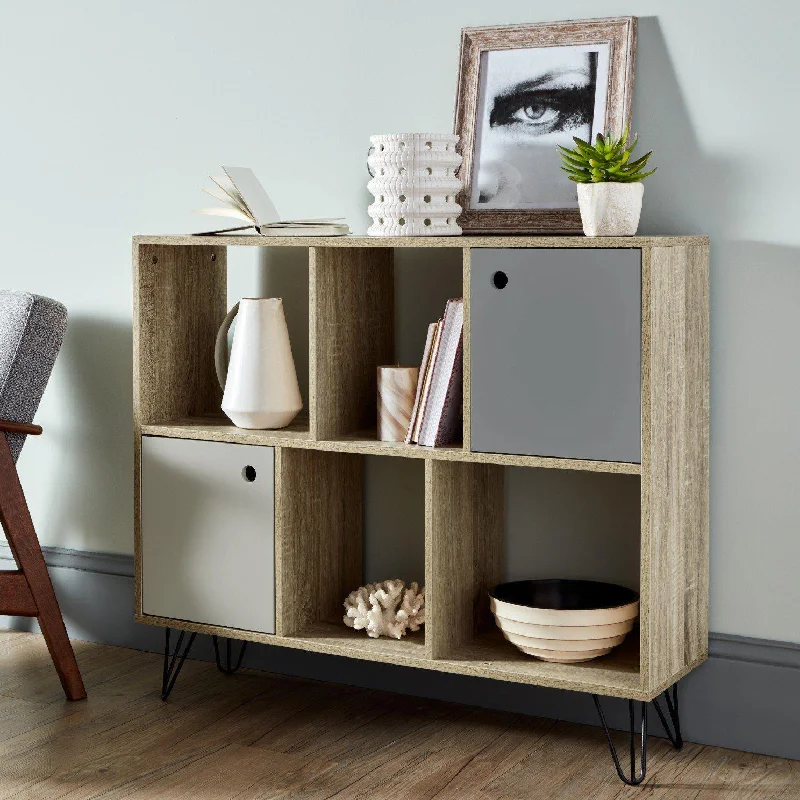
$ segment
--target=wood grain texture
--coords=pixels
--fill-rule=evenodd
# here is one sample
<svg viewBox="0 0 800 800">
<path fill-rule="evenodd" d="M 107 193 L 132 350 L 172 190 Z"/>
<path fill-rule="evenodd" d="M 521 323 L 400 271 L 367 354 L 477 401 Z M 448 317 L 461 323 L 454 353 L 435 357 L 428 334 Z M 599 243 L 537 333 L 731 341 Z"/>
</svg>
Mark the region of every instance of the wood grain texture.
<svg viewBox="0 0 800 800">
<path fill-rule="evenodd" d="M 140 518 L 140 474 L 142 425 L 219 411 L 222 395 L 214 369 L 214 348 L 217 331 L 227 311 L 227 250 L 223 247 L 164 246 L 133 243 L 133 377 L 134 453 L 134 546 L 136 579 L 134 584 L 136 612 L 141 612 L 141 586 L 142 564 Z"/>
<path fill-rule="evenodd" d="M 798 800 L 800 796 L 800 763 L 689 743 L 679 752 L 655 735 L 648 742 L 648 778 L 643 788 L 623 788 L 613 769 L 602 733 L 597 727 L 564 723 L 432 700 L 249 671 L 230 679 L 217 674 L 215 664 L 188 660 L 167 706 L 159 698 L 161 656 L 75 641 L 91 697 L 89 704 L 65 704 L 56 693 L 43 691 L 47 677 L 54 684 L 44 642 L 36 634 L 0 632 L 3 668 L 0 672 L 0 797 L 84 800 L 233 800 L 336 798 L 340 800 L 509 800 L 513 798 L 624 800 L 645 796 L 667 800 Z"/>
<path fill-rule="evenodd" d="M 378 365 L 391 363 L 394 359 L 394 283 L 393 250 L 387 248 L 376 250 L 314 247 L 311 251 L 309 275 L 310 285 L 310 399 L 312 435 L 318 439 L 328 439 L 340 434 L 376 426 L 376 369 Z"/>
<path fill-rule="evenodd" d="M 430 653 L 433 658 L 446 658 L 463 645 L 471 643 L 474 636 L 482 630 L 494 627 L 489 609 L 488 590 L 503 580 L 504 518 L 503 471 L 501 466 L 428 460 L 426 464 L 425 483 L 426 513 L 426 635 L 430 643 Z"/>
<path fill-rule="evenodd" d="M 169 424 L 143 425 L 141 429 L 144 434 L 174 438 L 195 439 L 246 444 L 258 444 L 336 452 L 461 462 L 622 474 L 640 474 L 640 464 L 628 462 L 612 462 L 504 454 L 469 452 L 459 445 L 444 446 L 435 448 L 409 445 L 399 442 L 383 442 L 377 439 L 375 431 L 361 431 L 326 440 L 313 440 L 308 430 L 283 429 L 272 431 L 261 431 L 241 429 L 217 419 L 198 418 L 176 421 Z"/>
<path fill-rule="evenodd" d="M 476 120 L 482 109 L 478 108 L 481 58 L 485 52 L 529 48 L 597 44 L 609 44 L 609 68 L 604 129 L 619 135 L 630 120 L 630 110 L 633 87 L 637 24 L 635 16 L 614 18 L 540 23 L 462 29 L 454 129 L 461 137 L 460 148 L 463 158 L 460 174 L 464 187 L 457 200 L 464 210 L 458 222 L 467 233 L 581 233 L 582 227 L 579 208 L 541 209 L 480 209 L 472 206 L 472 187 L 475 158 Z"/>
<path fill-rule="evenodd" d="M 214 364 L 214 346 L 217 332 L 227 310 L 226 248 L 143 246 L 134 250 L 134 407 L 136 424 L 160 422 L 219 410 L 222 392 L 217 381 Z"/>
<path fill-rule="evenodd" d="M 24 573 L 18 570 L 0 571 L 0 614 L 6 615 L 34 617 L 38 615 L 38 608 L 32 594 Z"/>
<path fill-rule="evenodd" d="M 21 423 L 0 419 L 0 432 L 21 434 L 26 435 L 41 435 L 43 431 L 42 426 L 26 423 Z"/>
<path fill-rule="evenodd" d="M 570 248 L 629 248 L 709 245 L 708 236 L 645 236 L 623 237 L 596 237 L 555 235 L 543 236 L 503 235 L 478 235 L 454 237 L 377 237 L 354 235 L 339 237 L 272 237 L 237 235 L 208 237 L 209 236 L 177 235 L 141 235 L 133 237 L 134 245 L 194 246 L 207 247 L 238 246 L 331 248 L 469 248 L 535 248 L 539 247 Z"/>
<path fill-rule="evenodd" d="M 641 253 L 641 331 L 641 476 L 651 475 L 652 456 L 650 447 L 646 443 L 651 442 L 652 422 L 651 385 L 652 345 L 652 248 L 644 248 Z M 640 669 L 643 683 L 648 683 L 650 656 L 649 640 L 650 632 L 650 596 L 647 590 L 650 566 L 650 533 L 645 521 L 649 519 L 651 481 L 643 478 L 640 483 L 640 638 L 643 643 L 640 649 Z"/>
<path fill-rule="evenodd" d="M 342 620 L 344 598 L 362 582 L 362 458 L 357 455 L 276 447 L 276 515 L 275 526 L 276 548 L 276 632 L 285 636 L 300 634 L 309 626 L 321 622 Z"/>
<path fill-rule="evenodd" d="M 643 683 L 649 688 L 669 683 L 688 665 L 700 662 L 707 656 L 708 638 L 709 343 L 709 295 L 708 248 L 702 247 L 667 249 L 654 248 L 650 255 L 649 417 L 644 444 L 650 454 L 642 472 L 642 617 Z"/>
<path fill-rule="evenodd" d="M 546 663 L 525 655 L 494 632 L 477 637 L 453 651 L 448 657 L 432 658 L 428 653 L 430 632 L 425 632 L 424 644 L 416 634 L 398 641 L 384 639 L 372 640 L 361 632 L 356 632 L 334 623 L 311 622 L 297 635 L 273 635 L 139 614 L 134 617 L 140 623 L 202 633 L 320 653 L 449 673 L 633 699 L 650 700 L 662 691 L 648 691 L 642 688 L 639 670 L 639 647 L 635 637 L 628 637 L 625 643 L 605 657 L 581 664 Z"/>
<path fill-rule="evenodd" d="M 182 438 L 215 441 L 227 441 L 243 444 L 259 444 L 295 446 L 304 441 L 312 442 L 308 416 L 298 416 L 285 428 L 270 430 L 245 429 L 236 427 L 225 415 L 207 415 L 195 417 L 177 418 L 165 424 L 141 425 L 142 433 L 165 436 L 171 438 Z"/>
</svg>

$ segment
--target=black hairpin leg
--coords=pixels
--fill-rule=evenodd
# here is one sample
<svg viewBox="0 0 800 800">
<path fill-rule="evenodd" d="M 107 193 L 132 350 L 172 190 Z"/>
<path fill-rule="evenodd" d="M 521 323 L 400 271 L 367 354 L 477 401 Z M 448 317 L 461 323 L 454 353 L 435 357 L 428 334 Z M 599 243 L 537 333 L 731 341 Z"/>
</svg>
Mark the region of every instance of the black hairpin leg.
<svg viewBox="0 0 800 800">
<path fill-rule="evenodd" d="M 217 666 L 220 672 L 226 675 L 232 675 L 238 671 L 241 666 L 247 646 L 247 642 L 242 642 L 237 660 L 234 666 L 232 662 L 231 639 L 226 637 L 226 665 L 222 666 L 220 655 L 218 637 L 214 634 L 213 641 Z"/>
<path fill-rule="evenodd" d="M 672 697 L 670 697 L 670 689 L 665 690 L 664 696 L 668 711 L 672 724 L 672 731 L 671 731 L 666 718 L 660 706 L 657 698 L 652 701 L 661 721 L 668 738 L 675 749 L 681 749 L 683 745 L 680 722 L 678 703 L 678 687 L 677 683 L 672 686 Z"/>
<path fill-rule="evenodd" d="M 185 637 L 185 631 L 181 631 L 177 641 L 174 653 L 170 656 L 170 628 L 165 628 L 165 643 L 161 698 L 165 702 L 170 694 L 184 663 L 190 651 L 197 634 L 192 633 L 184 650 L 180 653 L 181 646 Z"/>
<path fill-rule="evenodd" d="M 646 775 L 647 727 L 647 702 L 641 702 L 641 713 L 640 768 L 638 776 L 636 772 L 636 739 L 634 705 L 634 701 L 629 700 L 630 743 L 630 777 L 625 776 L 601 707 L 598 695 L 593 695 L 594 702 L 609 746 L 614 764 L 618 775 L 625 784 L 635 786 L 643 782 Z M 680 723 L 677 682 L 672 688 L 665 691 L 664 696 L 668 712 L 672 725 L 671 730 L 666 717 L 661 708 L 657 697 L 653 701 L 654 705 L 668 738 L 675 749 L 681 749 L 683 745 Z"/>
<path fill-rule="evenodd" d="M 632 786 L 638 785 L 645 779 L 646 773 L 647 721 L 647 702 L 641 702 L 640 761 L 640 770 L 637 776 L 636 771 L 636 739 L 634 701 L 629 699 L 630 745 L 630 779 L 626 776 L 621 766 L 620 761 L 601 707 L 598 695 L 592 695 L 610 750 L 618 776 L 626 784 Z"/>
</svg>

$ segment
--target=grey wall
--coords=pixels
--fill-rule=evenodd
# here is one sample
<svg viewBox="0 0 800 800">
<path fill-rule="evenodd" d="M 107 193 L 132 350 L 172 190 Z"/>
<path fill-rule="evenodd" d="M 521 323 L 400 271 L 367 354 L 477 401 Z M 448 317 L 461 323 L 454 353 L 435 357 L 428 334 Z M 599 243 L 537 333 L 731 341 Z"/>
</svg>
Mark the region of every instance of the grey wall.
<svg viewBox="0 0 800 800">
<path fill-rule="evenodd" d="M 795 102 L 796 40 L 800 6 L 771 0 L 749 5 L 673 0 L 630 3 L 526 0 L 428 2 L 422 15 L 400 13 L 396 4 L 352 3 L 83 2 L 0 5 L 3 188 L 0 198 L 3 237 L 0 284 L 56 296 L 68 304 L 72 317 L 65 348 L 39 415 L 47 435 L 27 445 L 19 465 L 43 542 L 64 547 L 125 553 L 131 550 L 131 233 L 192 231 L 203 225 L 188 212 L 203 203 L 198 187 L 222 161 L 252 165 L 285 215 L 345 214 L 356 231 L 366 229 L 365 149 L 370 132 L 451 129 L 459 30 L 463 26 L 637 13 L 641 18 L 633 121 L 661 169 L 647 184 L 642 230 L 648 233 L 706 233 L 712 237 L 712 630 L 800 642 L 800 588 L 792 567 L 800 561 L 800 517 L 796 345 L 800 331 L 800 242 L 793 175 L 781 156 L 780 138 L 798 129 L 800 106 Z M 439 282 L 439 254 L 408 270 L 407 282 L 399 288 L 399 358 L 417 360 L 426 322 L 435 316 L 450 290 Z M 302 266 L 258 265 L 250 252 L 233 260 L 234 285 L 254 284 L 273 294 L 302 295 Z M 524 527 L 537 497 L 553 500 L 568 489 L 541 485 L 534 492 L 511 481 L 509 518 Z M 592 495 L 605 513 L 617 502 L 599 490 Z M 293 323 L 295 352 L 302 352 L 302 335 Z M 593 508 L 575 529 L 589 530 Z M 630 509 L 621 497 L 621 518 L 629 519 Z"/>
</svg>

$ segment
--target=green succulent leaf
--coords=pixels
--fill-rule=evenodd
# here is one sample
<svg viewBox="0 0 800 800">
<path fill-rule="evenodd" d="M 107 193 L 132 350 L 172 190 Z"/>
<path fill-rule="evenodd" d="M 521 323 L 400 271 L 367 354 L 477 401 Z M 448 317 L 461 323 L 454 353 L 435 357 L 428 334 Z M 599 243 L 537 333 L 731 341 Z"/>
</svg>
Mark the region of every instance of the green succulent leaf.
<svg viewBox="0 0 800 800">
<path fill-rule="evenodd" d="M 584 168 L 588 162 L 584 159 L 580 159 L 570 155 L 561 153 L 562 163 L 566 165 L 566 164 L 576 166 L 580 168 Z"/>
<path fill-rule="evenodd" d="M 577 137 L 573 137 L 574 147 L 558 146 L 562 169 L 570 179 L 576 182 L 620 182 L 627 183 L 640 181 L 654 173 L 655 169 L 643 172 L 653 151 L 635 160 L 631 160 L 631 155 L 638 143 L 638 134 L 631 137 L 627 124 L 617 139 L 610 133 L 597 132 L 594 144 Z"/>
<path fill-rule="evenodd" d="M 630 163 L 628 167 L 635 168 L 640 168 L 645 166 L 648 160 L 652 154 L 652 151 L 636 160 Z"/>
<path fill-rule="evenodd" d="M 574 142 L 575 140 L 577 150 L 582 153 L 587 154 L 594 156 L 599 155 L 593 146 L 589 143 L 577 137 L 573 137 Z"/>
</svg>

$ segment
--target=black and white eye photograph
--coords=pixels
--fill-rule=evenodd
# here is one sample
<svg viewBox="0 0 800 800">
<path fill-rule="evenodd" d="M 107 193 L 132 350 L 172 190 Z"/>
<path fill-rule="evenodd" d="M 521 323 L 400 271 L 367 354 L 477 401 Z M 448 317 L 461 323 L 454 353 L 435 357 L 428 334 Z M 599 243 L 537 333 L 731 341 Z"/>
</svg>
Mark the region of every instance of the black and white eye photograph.
<svg viewBox="0 0 800 800">
<path fill-rule="evenodd" d="M 464 231 L 478 233 L 573 233 L 581 230 L 576 187 L 562 172 L 559 147 L 574 147 L 573 137 L 592 142 L 600 132 L 620 134 L 630 119 L 636 39 L 636 20 L 629 17 L 462 29 L 455 123 L 463 158 L 460 175 L 464 185 L 459 201 L 464 210 L 460 222 Z"/>
<path fill-rule="evenodd" d="M 474 208 L 500 209 L 563 208 L 578 207 L 574 187 L 563 179 L 557 145 L 572 146 L 574 135 L 589 141 L 604 127 L 608 70 L 608 44 L 518 49 L 483 53 L 481 60 L 471 203 Z"/>
</svg>

